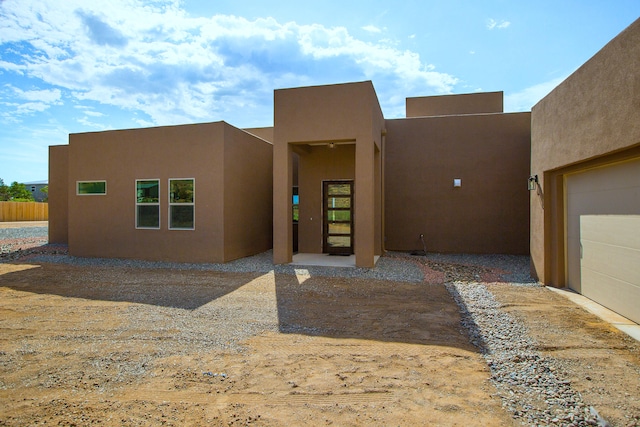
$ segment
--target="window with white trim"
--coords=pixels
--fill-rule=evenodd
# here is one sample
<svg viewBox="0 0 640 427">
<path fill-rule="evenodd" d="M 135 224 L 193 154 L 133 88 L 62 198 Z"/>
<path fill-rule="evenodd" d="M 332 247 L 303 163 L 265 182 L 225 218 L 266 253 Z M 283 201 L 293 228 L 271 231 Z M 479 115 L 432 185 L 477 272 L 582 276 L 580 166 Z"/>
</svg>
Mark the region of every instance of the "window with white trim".
<svg viewBox="0 0 640 427">
<path fill-rule="evenodd" d="M 106 195 L 106 180 L 101 180 L 97 181 L 76 181 L 76 195 Z"/>
<path fill-rule="evenodd" d="M 149 179 L 147 180 L 136 180 L 136 228 L 141 229 L 160 229 L 160 205 L 159 200 L 160 189 L 159 180 Z"/>
<path fill-rule="evenodd" d="M 169 229 L 176 230 L 193 230 L 195 226 L 195 179 L 191 178 L 185 178 L 181 179 L 169 179 Z"/>
</svg>

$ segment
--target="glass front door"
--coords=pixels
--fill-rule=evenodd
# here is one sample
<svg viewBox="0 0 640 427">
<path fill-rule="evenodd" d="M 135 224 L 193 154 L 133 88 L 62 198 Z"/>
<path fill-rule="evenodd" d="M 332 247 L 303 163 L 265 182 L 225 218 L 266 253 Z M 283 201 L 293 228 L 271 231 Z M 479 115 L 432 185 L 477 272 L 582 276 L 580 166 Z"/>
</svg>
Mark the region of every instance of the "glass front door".
<svg viewBox="0 0 640 427">
<path fill-rule="evenodd" d="M 331 254 L 349 255 L 354 253 L 353 224 L 353 181 L 325 181 L 323 184 L 323 193 L 324 205 L 323 210 L 324 214 L 323 223 L 323 252 Z"/>
</svg>

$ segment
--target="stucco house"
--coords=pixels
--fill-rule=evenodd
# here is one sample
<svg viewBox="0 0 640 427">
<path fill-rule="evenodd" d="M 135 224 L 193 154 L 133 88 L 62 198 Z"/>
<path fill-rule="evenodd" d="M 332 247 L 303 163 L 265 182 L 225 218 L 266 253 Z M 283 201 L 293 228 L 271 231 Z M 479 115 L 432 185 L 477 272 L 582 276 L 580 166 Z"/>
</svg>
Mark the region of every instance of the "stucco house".
<svg viewBox="0 0 640 427">
<path fill-rule="evenodd" d="M 225 262 L 273 248 L 273 263 L 291 263 L 294 253 L 355 255 L 355 266 L 372 267 L 384 250 L 413 250 L 425 247 L 428 251 L 527 254 L 529 225 L 528 194 L 525 183 L 529 173 L 530 113 L 503 113 L 503 92 L 408 98 L 406 119 L 384 119 L 372 82 L 363 82 L 276 90 L 274 97 L 274 127 L 239 129 L 223 122 L 74 134 L 70 135 L 68 145 L 50 147 L 50 241 L 68 243 L 72 256 L 135 258 L 166 261 Z"/>
<path fill-rule="evenodd" d="M 69 145 L 50 146 L 50 167 L 49 242 L 68 242 L 70 255 L 89 257 L 112 257 L 185 262 L 224 262 L 266 251 L 272 247 L 272 147 L 269 142 L 223 122 L 110 131 L 69 135 Z"/>
<path fill-rule="evenodd" d="M 354 256 L 357 267 L 372 267 L 384 250 L 481 253 L 530 254 L 532 274 L 544 284 L 570 288 L 640 323 L 640 58 L 640 19 L 627 28 L 527 113 L 504 113 L 502 92 L 406 98 L 406 118 L 385 120 L 371 81 L 275 90 L 273 127 L 239 129 L 224 122 L 76 134 L 70 135 L 68 145 L 50 147 L 49 205 L 49 241 L 68 243 L 72 256 L 137 258 L 168 261 L 225 262 L 273 248 L 273 263 L 291 263 L 295 253 Z"/>
<path fill-rule="evenodd" d="M 637 20 L 602 49 L 536 105 L 532 108 L 531 195 L 531 253 L 533 274 L 546 285 L 571 288 L 636 322 L 640 322 L 640 20 Z"/>
<path fill-rule="evenodd" d="M 421 235 L 428 251 L 526 254 L 528 250 L 528 195 L 524 184 L 528 171 L 530 144 L 530 113 L 504 114 L 502 92 L 415 98 L 407 98 L 407 118 L 387 120 L 383 118 L 372 82 L 337 85 L 277 90 L 275 94 L 274 176 L 274 262 L 291 263 L 293 251 L 292 199 L 299 196 L 297 246 L 302 253 L 354 253 L 356 266 L 371 267 L 384 250 L 403 250 L 422 249 Z"/>
</svg>

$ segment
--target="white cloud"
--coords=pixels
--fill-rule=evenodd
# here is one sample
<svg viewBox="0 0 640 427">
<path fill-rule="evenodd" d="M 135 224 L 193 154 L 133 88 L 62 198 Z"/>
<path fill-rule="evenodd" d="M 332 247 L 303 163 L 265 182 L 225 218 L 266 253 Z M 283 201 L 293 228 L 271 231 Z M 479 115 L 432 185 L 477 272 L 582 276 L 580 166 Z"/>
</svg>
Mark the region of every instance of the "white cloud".
<svg viewBox="0 0 640 427">
<path fill-rule="evenodd" d="M 509 112 L 526 111 L 530 111 L 532 107 L 548 94 L 564 80 L 565 80 L 566 76 L 564 76 L 526 88 L 522 91 L 511 94 L 505 94 L 504 103 L 505 111 Z"/>
<path fill-rule="evenodd" d="M 154 123 L 141 119 L 134 119 L 134 122 L 138 124 L 139 126 L 144 127 L 150 127 L 154 125 Z"/>
<path fill-rule="evenodd" d="M 61 98 L 61 92 L 59 89 L 31 90 L 26 91 L 6 83 L 0 91 L 0 107 L 5 107 L 0 110 L 0 116 L 6 123 L 18 123 L 22 121 L 24 116 L 45 111 L 53 105 L 59 105 L 62 103 Z"/>
<path fill-rule="evenodd" d="M 368 25 L 363 27 L 362 28 L 362 29 L 368 32 L 373 33 L 381 33 L 382 31 L 381 29 L 373 25 Z"/>
<path fill-rule="evenodd" d="M 41 112 L 47 110 L 51 105 L 41 102 L 28 102 L 18 105 L 17 110 L 18 114 L 30 114 L 36 112 Z"/>
<path fill-rule="evenodd" d="M 491 30 L 496 29 L 504 29 L 508 28 L 511 24 L 509 21 L 501 20 L 502 21 L 497 21 L 493 19 L 488 19 L 486 25 L 487 29 Z"/>
<path fill-rule="evenodd" d="M 383 105 L 395 95 L 449 93 L 459 81 L 455 77 L 438 71 L 414 52 L 399 49 L 390 41 L 367 42 L 356 38 L 345 28 L 279 22 L 272 18 L 249 20 L 237 16 L 216 15 L 209 18 L 192 18 L 180 6 L 180 0 L 87 2 L 82 0 L 34 0 L 30 2 L 5 0 L 0 2 L 0 37 L 6 48 L 17 52 L 0 60 L 0 73 L 18 75 L 57 87 L 49 90 L 22 94 L 25 101 L 62 102 L 62 94 L 77 102 L 92 101 L 144 114 L 155 124 L 167 124 L 226 119 L 232 109 L 248 110 L 259 105 L 271 105 L 274 88 L 305 84 L 320 84 L 369 79 L 385 83 L 386 93 L 379 93 Z M 383 30 L 370 24 L 362 29 L 377 34 Z M 21 109 L 34 111 L 44 106 L 32 104 Z M 237 123 L 241 127 L 255 124 Z"/>
<path fill-rule="evenodd" d="M 22 74 L 22 68 L 20 65 L 5 61 L 1 60 L 0 61 L 0 70 L 5 70 L 15 72 L 19 74 Z"/>
<path fill-rule="evenodd" d="M 16 95 L 18 97 L 25 100 L 34 101 L 39 101 L 45 103 L 54 103 L 60 100 L 61 96 L 61 92 L 59 89 L 45 90 L 36 90 L 24 91 L 10 85 L 6 85 L 11 88 Z"/>
<path fill-rule="evenodd" d="M 99 130 L 103 130 L 108 129 L 106 128 L 108 127 L 101 123 L 98 123 L 90 121 L 88 117 L 84 116 L 77 119 L 76 120 L 76 121 L 84 126 L 91 128 L 94 128 Z"/>
</svg>

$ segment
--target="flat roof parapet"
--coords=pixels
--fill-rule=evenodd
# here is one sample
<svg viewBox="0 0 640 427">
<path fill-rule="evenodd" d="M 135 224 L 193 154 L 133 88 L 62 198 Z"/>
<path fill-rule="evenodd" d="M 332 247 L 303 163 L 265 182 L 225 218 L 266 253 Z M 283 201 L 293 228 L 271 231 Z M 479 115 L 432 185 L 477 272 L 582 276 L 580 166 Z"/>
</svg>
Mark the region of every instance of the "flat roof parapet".
<svg viewBox="0 0 640 427">
<path fill-rule="evenodd" d="M 459 115 L 489 113 L 503 113 L 503 91 L 495 92 L 483 92 L 464 94 L 434 96 L 414 97 L 406 98 L 406 118 L 451 115 Z"/>
</svg>

